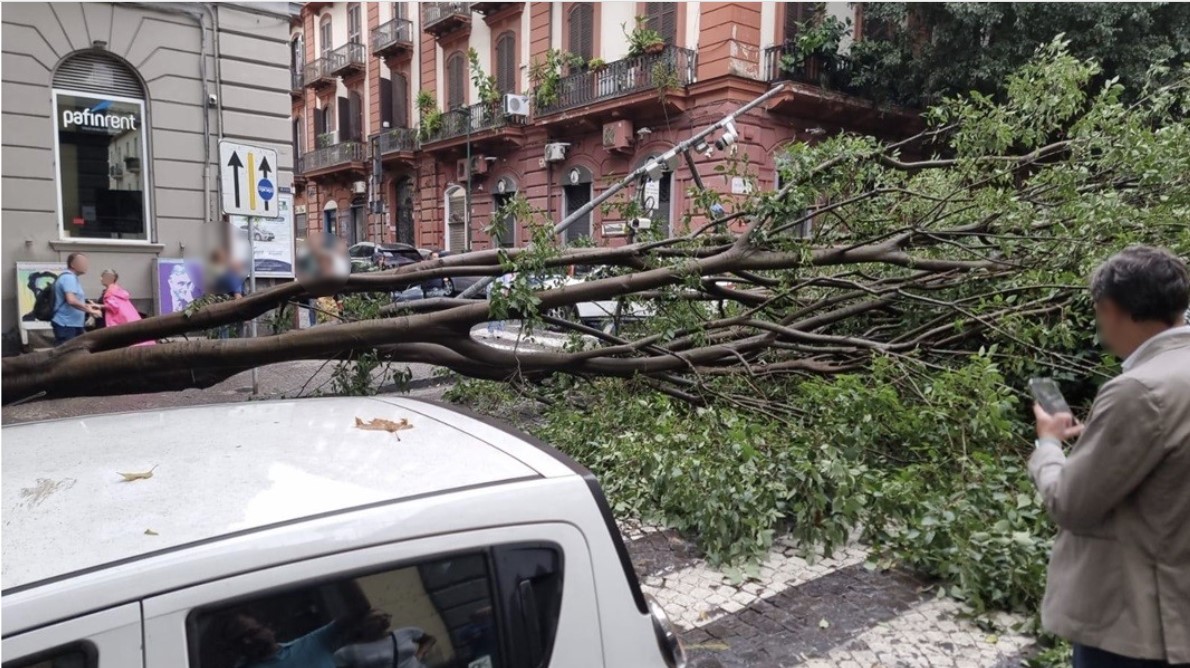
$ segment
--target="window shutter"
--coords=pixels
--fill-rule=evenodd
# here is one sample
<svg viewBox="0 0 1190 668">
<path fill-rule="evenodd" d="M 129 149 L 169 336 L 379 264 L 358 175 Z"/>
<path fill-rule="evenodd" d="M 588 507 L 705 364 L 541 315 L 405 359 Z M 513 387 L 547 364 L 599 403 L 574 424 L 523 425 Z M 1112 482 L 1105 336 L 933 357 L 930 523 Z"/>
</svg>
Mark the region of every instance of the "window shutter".
<svg viewBox="0 0 1190 668">
<path fill-rule="evenodd" d="M 70 57 L 61 64 L 54 76 L 53 83 L 54 87 L 77 91 L 120 96 L 139 99 L 144 97 L 140 81 L 134 73 L 120 61 L 102 52 L 82 52 Z"/>
<path fill-rule="evenodd" d="M 353 141 L 361 141 L 363 133 L 362 112 L 362 98 L 358 93 L 352 92 L 349 97 L 350 125 L 350 139 Z"/>
<path fill-rule="evenodd" d="M 392 82 L 389 78 L 380 77 L 380 91 L 379 100 L 381 129 L 387 121 L 389 128 L 399 127 L 395 123 L 394 115 Z"/>
<path fill-rule="evenodd" d="M 669 45 L 676 44 L 677 16 L 677 3 L 671 2 L 647 2 L 646 7 L 646 15 L 648 19 L 648 27 L 659 32 Z"/>
<path fill-rule="evenodd" d="M 578 3 L 571 10 L 569 17 L 570 21 L 569 28 L 569 43 L 570 51 L 580 56 L 587 62 L 594 57 L 593 48 L 593 19 L 594 11 L 592 3 Z"/>
<path fill-rule="evenodd" d="M 450 57 L 448 64 L 448 108 L 455 109 L 464 105 L 463 57 L 461 53 L 457 52 Z"/>
<path fill-rule="evenodd" d="M 351 105 L 348 99 L 344 97 L 337 97 L 338 113 L 338 130 L 339 136 L 338 138 L 340 142 L 347 141 L 351 136 Z"/>
<path fill-rule="evenodd" d="M 502 93 L 515 93 L 516 89 L 515 81 L 516 70 L 515 38 L 512 32 L 506 32 L 497 40 L 497 88 Z"/>
<path fill-rule="evenodd" d="M 314 126 L 316 137 L 327 132 L 326 123 L 325 109 L 316 109 L 314 113 Z"/>
<path fill-rule="evenodd" d="M 392 89 L 393 127 L 405 128 L 409 127 L 409 90 L 408 81 L 404 74 L 400 73 L 393 73 Z"/>
</svg>

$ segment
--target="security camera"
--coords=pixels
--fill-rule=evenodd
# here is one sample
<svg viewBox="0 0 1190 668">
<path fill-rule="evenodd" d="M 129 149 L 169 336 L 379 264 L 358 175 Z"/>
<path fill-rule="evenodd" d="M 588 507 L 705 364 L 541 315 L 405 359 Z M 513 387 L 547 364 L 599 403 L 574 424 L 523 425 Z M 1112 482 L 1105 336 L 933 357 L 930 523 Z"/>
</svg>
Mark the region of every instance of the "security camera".
<svg viewBox="0 0 1190 668">
<path fill-rule="evenodd" d="M 734 145 L 738 139 L 738 132 L 735 127 L 733 122 L 729 121 L 725 124 L 723 135 L 715 142 L 715 147 L 720 150 L 724 150 L 728 147 Z"/>
<path fill-rule="evenodd" d="M 644 217 L 631 219 L 629 222 L 629 226 L 634 230 L 648 230 L 652 228 L 652 223 L 651 219 Z"/>
<path fill-rule="evenodd" d="M 209 94 L 208 96 L 207 103 L 209 107 L 213 107 L 217 106 L 218 100 L 217 96 L 214 94 Z"/>
</svg>

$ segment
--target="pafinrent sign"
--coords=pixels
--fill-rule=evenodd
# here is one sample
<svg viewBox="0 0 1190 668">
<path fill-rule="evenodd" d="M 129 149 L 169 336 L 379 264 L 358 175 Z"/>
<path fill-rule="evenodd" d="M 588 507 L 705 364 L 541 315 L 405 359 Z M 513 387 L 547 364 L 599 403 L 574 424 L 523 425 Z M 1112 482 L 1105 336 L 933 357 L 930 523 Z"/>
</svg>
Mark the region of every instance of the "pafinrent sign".
<svg viewBox="0 0 1190 668">
<path fill-rule="evenodd" d="M 277 202 L 277 189 L 275 182 L 277 155 L 274 149 L 222 141 L 220 145 L 221 200 L 223 214 L 275 218 L 280 215 Z"/>
</svg>

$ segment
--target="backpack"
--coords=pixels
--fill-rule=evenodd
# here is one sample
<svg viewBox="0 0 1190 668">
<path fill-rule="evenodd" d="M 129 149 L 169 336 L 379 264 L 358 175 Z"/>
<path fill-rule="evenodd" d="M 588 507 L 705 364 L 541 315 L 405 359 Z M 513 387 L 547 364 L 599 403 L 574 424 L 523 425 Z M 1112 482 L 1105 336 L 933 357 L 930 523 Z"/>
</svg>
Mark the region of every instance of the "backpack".
<svg viewBox="0 0 1190 668">
<path fill-rule="evenodd" d="M 52 320 L 56 310 L 56 278 L 55 281 L 48 284 L 37 294 L 34 304 L 33 310 L 33 314 L 37 320 L 46 321 Z"/>
</svg>

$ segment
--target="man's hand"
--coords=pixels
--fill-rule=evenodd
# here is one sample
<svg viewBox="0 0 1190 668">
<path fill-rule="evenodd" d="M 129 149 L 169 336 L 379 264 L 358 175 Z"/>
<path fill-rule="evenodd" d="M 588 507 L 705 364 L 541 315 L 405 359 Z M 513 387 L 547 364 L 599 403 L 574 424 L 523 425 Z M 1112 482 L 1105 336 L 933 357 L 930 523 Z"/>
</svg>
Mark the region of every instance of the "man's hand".
<svg viewBox="0 0 1190 668">
<path fill-rule="evenodd" d="M 1035 403 L 1033 407 L 1036 420 L 1036 432 L 1039 439 L 1053 439 L 1059 441 L 1063 441 L 1076 438 L 1083 432 L 1084 425 L 1080 423 L 1069 413 L 1059 413 L 1052 415 L 1046 412 L 1040 405 Z"/>
</svg>

